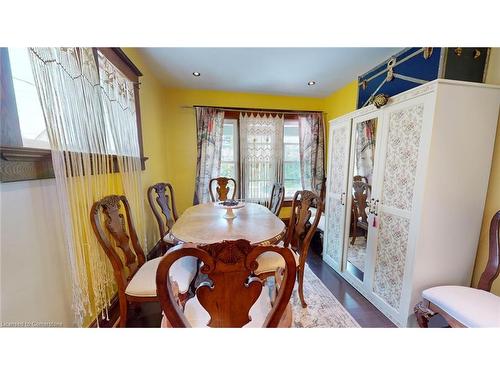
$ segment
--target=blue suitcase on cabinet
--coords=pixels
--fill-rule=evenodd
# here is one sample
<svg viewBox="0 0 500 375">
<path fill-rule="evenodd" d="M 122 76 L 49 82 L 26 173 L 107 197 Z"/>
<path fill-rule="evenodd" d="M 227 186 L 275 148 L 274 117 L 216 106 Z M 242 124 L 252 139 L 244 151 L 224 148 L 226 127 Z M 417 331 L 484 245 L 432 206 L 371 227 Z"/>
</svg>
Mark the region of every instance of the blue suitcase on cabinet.
<svg viewBox="0 0 500 375">
<path fill-rule="evenodd" d="M 384 94 L 390 97 L 435 79 L 440 78 L 476 82 L 484 82 L 489 54 L 489 48 L 432 48 L 428 47 L 422 48 L 406 48 L 366 73 L 358 77 L 358 94 L 357 109 L 363 107 L 371 103 L 372 99 L 379 94 Z"/>
</svg>

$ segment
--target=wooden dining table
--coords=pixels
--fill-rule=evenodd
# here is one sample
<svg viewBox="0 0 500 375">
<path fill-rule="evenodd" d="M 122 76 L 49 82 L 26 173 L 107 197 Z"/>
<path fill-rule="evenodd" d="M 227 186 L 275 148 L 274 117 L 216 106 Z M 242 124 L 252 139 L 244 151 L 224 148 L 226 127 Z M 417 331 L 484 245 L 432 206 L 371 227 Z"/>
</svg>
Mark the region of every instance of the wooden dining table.
<svg viewBox="0 0 500 375">
<path fill-rule="evenodd" d="M 232 219 L 228 219 L 224 218 L 226 210 L 219 208 L 213 203 L 205 203 L 193 206 L 187 209 L 174 224 L 171 230 L 171 234 L 177 241 L 188 242 L 199 244 L 206 244 L 218 242 L 225 240 L 245 239 L 249 241 L 253 244 L 277 244 L 283 237 L 286 230 L 285 224 L 265 206 L 259 204 L 246 202 L 244 207 L 234 210 L 236 217 Z"/>
</svg>

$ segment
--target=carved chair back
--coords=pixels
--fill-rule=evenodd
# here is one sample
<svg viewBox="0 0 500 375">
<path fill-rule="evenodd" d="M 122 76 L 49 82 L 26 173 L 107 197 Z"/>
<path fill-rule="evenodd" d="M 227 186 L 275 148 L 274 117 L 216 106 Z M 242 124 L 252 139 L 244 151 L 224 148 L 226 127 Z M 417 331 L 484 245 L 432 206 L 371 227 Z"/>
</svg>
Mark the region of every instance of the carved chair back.
<svg viewBox="0 0 500 375">
<path fill-rule="evenodd" d="M 322 210 L 324 213 L 325 206 L 324 208 L 325 203 L 326 189 L 326 177 L 324 177 L 322 183 L 320 191 L 320 195 L 319 196 L 323 205 Z"/>
<path fill-rule="evenodd" d="M 90 218 L 93 230 L 106 255 L 110 261 L 113 268 L 119 292 L 124 292 L 127 285 L 137 271 L 145 262 L 145 255 L 143 250 L 139 243 L 136 231 L 134 226 L 128 201 L 125 196 L 113 195 L 109 195 L 94 203 L 90 213 Z M 125 217 L 120 211 L 122 205 L 124 206 Z M 100 221 L 104 217 L 104 224 Z"/>
<path fill-rule="evenodd" d="M 500 273 L 500 211 L 498 211 L 493 217 L 490 224 L 489 241 L 489 255 L 486 267 L 480 278 L 478 285 L 478 289 L 481 289 L 489 292 L 494 281 L 498 277 Z"/>
<path fill-rule="evenodd" d="M 234 199 L 236 194 L 237 185 L 235 179 L 231 178 L 223 177 L 218 177 L 210 180 L 209 185 L 209 190 L 211 198 L 213 202 L 226 200 L 228 199 Z M 229 198 L 230 193 L 232 188 L 232 193 L 231 198 Z M 233 187 L 229 186 L 231 181 Z"/>
<path fill-rule="evenodd" d="M 323 204 L 319 196 L 311 191 L 305 190 L 301 191 L 297 191 L 294 195 L 292 203 L 292 213 L 287 230 L 284 245 L 287 246 L 291 244 L 294 249 L 298 250 L 299 254 L 303 254 L 307 255 L 308 248 L 316 230 L 321 216 Z M 312 207 L 316 207 L 316 213 L 314 222 L 309 223 L 310 218 L 312 213 L 310 209 Z"/>
<path fill-rule="evenodd" d="M 353 188 L 353 203 L 356 221 L 359 218 L 361 218 L 363 222 L 367 222 L 367 213 L 366 215 L 367 199 L 368 199 L 370 186 L 366 182 L 362 181 L 353 181 L 352 190 Z"/>
<path fill-rule="evenodd" d="M 260 296 L 263 286 L 262 281 L 253 274 L 258 265 L 256 261 L 257 257 L 263 253 L 269 251 L 275 252 L 281 255 L 285 261 L 285 274 L 276 299 L 265 320 L 263 327 L 277 327 L 280 320 L 290 299 L 294 287 L 296 268 L 295 261 L 290 249 L 274 246 L 261 246 L 251 245 L 248 240 L 242 240 L 228 241 L 200 246 L 188 243 L 176 246 L 164 256 L 159 265 L 156 276 L 157 292 L 164 313 L 172 327 L 190 327 L 190 324 L 182 312 L 177 301 L 169 275 L 169 270 L 174 262 L 182 257 L 191 256 L 198 258 L 203 263 L 200 272 L 208 276 L 209 280 L 200 284 L 197 288 L 195 293 L 200 303 L 210 316 L 209 326 L 214 328 L 219 327 L 242 327 L 250 321 L 249 312 L 252 306 Z"/>
<path fill-rule="evenodd" d="M 160 236 L 160 240 L 170 231 L 175 221 L 177 221 L 178 217 L 175 204 L 173 186 L 169 183 L 165 183 L 161 182 L 149 187 L 147 193 L 148 197 L 148 201 L 158 224 Z"/>
<path fill-rule="evenodd" d="M 325 208 L 324 206 L 325 202 L 326 188 L 326 177 L 324 177 L 321 182 L 317 183 L 316 185 L 312 187 L 312 191 L 319 196 L 323 205 L 322 209 L 323 213 Z M 317 208 L 314 202 L 313 207 Z"/>
<path fill-rule="evenodd" d="M 354 176 L 353 177 L 353 181 L 359 181 L 363 182 L 368 183 L 368 181 L 367 177 L 358 175 Z"/>
<path fill-rule="evenodd" d="M 279 183 L 275 183 L 273 186 L 271 194 L 271 198 L 269 202 L 269 207 L 270 211 L 274 213 L 277 217 L 278 216 L 281 209 L 285 194 L 285 189 L 283 185 Z"/>
</svg>

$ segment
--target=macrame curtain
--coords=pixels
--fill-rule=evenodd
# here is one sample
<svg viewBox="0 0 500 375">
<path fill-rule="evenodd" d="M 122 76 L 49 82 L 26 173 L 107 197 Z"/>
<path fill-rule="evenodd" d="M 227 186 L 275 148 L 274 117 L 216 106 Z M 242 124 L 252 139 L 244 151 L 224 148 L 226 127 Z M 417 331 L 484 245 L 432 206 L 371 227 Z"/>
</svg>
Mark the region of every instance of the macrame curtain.
<svg viewBox="0 0 500 375">
<path fill-rule="evenodd" d="M 246 201 L 259 203 L 267 205 L 269 201 L 273 184 L 276 182 L 282 182 L 283 178 L 282 174 L 283 162 L 283 141 L 284 119 L 283 115 L 259 114 L 256 115 L 244 113 L 240 115 L 240 145 L 241 195 Z"/>
<path fill-rule="evenodd" d="M 323 116 L 320 112 L 304 115 L 299 115 L 300 143 L 300 160 L 301 170 L 302 188 L 306 190 L 311 190 L 319 194 L 324 180 L 324 135 Z"/>
<path fill-rule="evenodd" d="M 209 183 L 211 178 L 219 177 L 221 160 L 221 154 L 223 134 L 224 112 L 213 108 L 197 107 L 196 112 L 197 138 L 197 165 L 195 185 L 195 192 L 193 204 L 205 203 L 210 201 L 209 188 Z"/>
<path fill-rule="evenodd" d="M 125 194 L 131 205 L 138 235 L 142 246 L 146 245 L 141 177 L 141 164 L 137 133 L 134 91 L 134 84 L 125 77 L 101 54 L 94 55 L 94 50 L 90 48 L 30 48 L 30 57 L 36 85 L 43 111 L 52 152 L 52 157 L 63 221 L 65 238 L 72 274 L 73 304 L 76 325 L 87 323 L 101 311 L 106 315 L 110 300 L 116 289 L 111 267 L 92 230 L 89 218 L 92 203 L 108 194 Z"/>
</svg>

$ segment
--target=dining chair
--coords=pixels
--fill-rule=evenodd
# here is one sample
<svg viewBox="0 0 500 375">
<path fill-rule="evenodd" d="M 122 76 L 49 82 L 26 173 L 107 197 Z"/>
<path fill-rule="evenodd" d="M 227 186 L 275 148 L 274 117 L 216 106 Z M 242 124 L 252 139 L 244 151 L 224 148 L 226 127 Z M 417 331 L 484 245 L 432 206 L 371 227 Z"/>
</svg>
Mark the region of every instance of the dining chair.
<svg viewBox="0 0 500 375">
<path fill-rule="evenodd" d="M 291 317 L 290 298 L 294 287 L 296 270 L 295 259 L 290 249 L 276 246 L 251 245 L 248 240 L 240 239 L 205 245 L 197 245 L 189 243 L 177 245 L 163 257 L 159 265 L 156 276 L 157 292 L 164 315 L 162 326 L 178 328 L 191 327 L 210 327 L 215 328 L 230 327 L 234 328 L 245 327 L 264 327 L 268 328 L 280 326 L 286 313 Z M 183 311 L 176 298 L 176 286 L 169 276 L 172 263 L 187 256 L 196 257 L 203 265 L 200 271 L 206 278 L 196 289 L 195 297 L 187 300 Z M 281 258 L 286 266 L 278 273 L 283 276 L 274 301 L 270 300 L 270 292 L 263 281 L 254 275 L 259 256 L 266 253 L 272 253 Z M 291 324 L 290 318 L 287 324 Z"/>
<path fill-rule="evenodd" d="M 311 191 L 305 190 L 295 192 L 292 203 L 292 213 L 284 240 L 279 245 L 291 249 L 295 258 L 297 266 L 298 290 L 302 306 L 307 307 L 303 293 L 305 265 L 310 244 L 316 230 L 321 217 L 323 206 L 322 202 L 319 196 Z M 274 275 L 276 269 L 285 267 L 281 258 L 272 253 L 264 253 L 257 260 L 259 265 L 255 273 L 263 280 Z M 311 207 L 316 206 L 316 215 L 314 220 L 310 223 L 311 213 Z"/>
<path fill-rule="evenodd" d="M 500 327 L 500 297 L 491 292 L 491 286 L 500 273 L 500 210 L 493 217 L 490 224 L 489 241 L 489 255 L 486 267 L 479 280 L 477 288 L 458 286 L 438 286 L 427 289 L 422 292 L 423 299 L 415 306 L 414 310 L 418 325 L 423 328 L 427 328 L 429 320 L 432 316 L 439 314 L 446 320 L 449 326 L 454 328 L 463 327 Z"/>
<path fill-rule="evenodd" d="M 324 177 L 322 181 L 316 185 L 313 191 L 314 193 L 319 194 L 320 200 L 322 205 L 321 209 L 320 218 L 316 230 L 319 234 L 320 239 L 321 243 L 321 252 L 323 248 L 323 243 L 325 228 L 325 206 L 326 184 L 326 177 Z M 315 219 L 317 214 L 317 209 L 314 204 L 310 209 L 311 211 L 311 216 L 308 222 L 312 223 Z"/>
<path fill-rule="evenodd" d="M 90 213 L 90 218 L 93 230 L 100 244 L 112 266 L 117 286 L 120 311 L 120 327 L 126 327 L 129 303 L 138 304 L 146 302 L 158 301 L 155 279 L 157 268 L 162 258 L 157 258 L 147 261 L 142 247 L 139 242 L 133 222 L 129 203 L 126 197 L 122 195 L 109 195 L 94 203 Z M 196 260 L 191 257 L 176 263 L 172 269 L 172 278 L 178 283 L 180 292 L 179 299 L 184 302 L 187 297 L 190 286 L 196 273 Z M 125 217 L 122 212 L 122 204 Z"/>
<path fill-rule="evenodd" d="M 226 177 L 219 177 L 215 178 L 212 178 L 209 183 L 209 190 L 211 198 L 213 202 L 219 201 L 223 201 L 229 199 L 229 194 L 232 188 L 232 195 L 230 199 L 234 199 L 236 194 L 237 184 L 235 179 Z M 232 187 L 228 186 L 230 181 L 232 183 Z M 215 190 L 214 189 L 214 183 L 216 183 Z"/>
<path fill-rule="evenodd" d="M 274 183 L 273 186 L 271 193 L 271 197 L 268 206 L 269 210 L 275 214 L 277 216 L 279 216 L 284 198 L 285 194 L 285 189 L 282 183 Z"/>
<path fill-rule="evenodd" d="M 162 256 L 165 251 L 177 242 L 171 232 L 173 225 L 178 218 L 174 196 L 174 191 L 172 185 L 169 183 L 159 182 L 149 187 L 147 191 L 148 202 L 154 215 L 158 225 L 160 238 L 158 243 L 162 250 Z"/>
<path fill-rule="evenodd" d="M 370 193 L 370 186 L 368 183 L 361 180 L 354 180 L 352 187 L 353 193 L 351 209 L 352 209 L 352 216 L 351 220 L 352 230 L 352 236 L 351 245 L 354 245 L 356 238 L 357 238 L 358 228 L 364 232 L 364 236 L 367 237 L 368 229 L 368 217 L 366 212 L 367 204 L 367 200 Z"/>
</svg>

